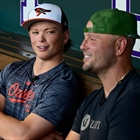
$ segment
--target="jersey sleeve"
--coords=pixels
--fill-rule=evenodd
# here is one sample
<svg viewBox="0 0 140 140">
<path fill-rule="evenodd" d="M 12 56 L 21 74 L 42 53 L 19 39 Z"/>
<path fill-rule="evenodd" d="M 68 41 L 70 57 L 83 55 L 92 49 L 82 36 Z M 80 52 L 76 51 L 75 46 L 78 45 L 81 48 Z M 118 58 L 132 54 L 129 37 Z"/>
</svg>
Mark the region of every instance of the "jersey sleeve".
<svg viewBox="0 0 140 140">
<path fill-rule="evenodd" d="M 93 95 L 91 94 L 87 96 L 78 109 L 75 117 L 73 125 L 71 130 L 72 130 L 80 134 L 82 121 L 83 119 L 84 114 L 86 113 L 85 110 L 87 107 L 89 103 L 88 99 Z"/>
<path fill-rule="evenodd" d="M 80 133 L 81 120 L 80 109 L 78 109 L 75 117 L 73 125 L 71 130 L 78 133 L 79 135 Z"/>
<path fill-rule="evenodd" d="M 98 94 L 100 90 L 95 90 L 87 96 L 82 103 L 78 109 L 75 117 L 73 125 L 71 130 L 72 130 L 80 134 L 81 129 L 85 129 L 82 127 L 86 124 L 85 120 L 89 120 L 90 115 L 87 114 L 87 109 L 90 110 L 90 106 L 92 106 L 94 101 L 95 105 L 96 103 L 97 102 L 92 100 L 95 100 L 96 96 L 98 96 Z"/>
</svg>

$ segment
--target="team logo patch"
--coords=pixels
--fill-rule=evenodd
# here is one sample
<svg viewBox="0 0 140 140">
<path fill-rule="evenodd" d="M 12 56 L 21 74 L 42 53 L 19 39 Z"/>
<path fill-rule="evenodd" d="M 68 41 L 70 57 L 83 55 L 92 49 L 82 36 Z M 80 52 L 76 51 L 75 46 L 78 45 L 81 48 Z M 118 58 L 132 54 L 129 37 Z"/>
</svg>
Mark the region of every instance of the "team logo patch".
<svg viewBox="0 0 140 140">
<path fill-rule="evenodd" d="M 46 16 L 46 12 L 51 12 L 51 10 L 47 10 L 42 8 L 36 8 L 35 11 L 37 14 L 36 16 L 39 16 L 41 14 L 45 14 Z"/>
</svg>

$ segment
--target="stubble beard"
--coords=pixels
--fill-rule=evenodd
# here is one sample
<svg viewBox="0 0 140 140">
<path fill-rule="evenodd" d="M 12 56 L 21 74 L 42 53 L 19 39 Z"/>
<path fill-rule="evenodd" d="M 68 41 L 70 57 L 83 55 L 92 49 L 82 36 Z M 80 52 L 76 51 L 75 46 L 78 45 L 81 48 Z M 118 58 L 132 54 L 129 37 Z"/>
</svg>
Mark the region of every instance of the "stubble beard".
<svg viewBox="0 0 140 140">
<path fill-rule="evenodd" d="M 84 63 L 82 67 L 83 70 L 89 72 L 94 73 L 93 66 L 94 65 Z"/>
</svg>

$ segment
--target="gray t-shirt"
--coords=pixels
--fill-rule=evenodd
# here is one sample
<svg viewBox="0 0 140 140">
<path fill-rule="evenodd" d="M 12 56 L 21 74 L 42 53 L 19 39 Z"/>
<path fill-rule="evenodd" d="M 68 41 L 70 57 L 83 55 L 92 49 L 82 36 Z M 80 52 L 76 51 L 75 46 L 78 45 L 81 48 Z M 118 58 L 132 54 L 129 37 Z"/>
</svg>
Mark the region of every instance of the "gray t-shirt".
<svg viewBox="0 0 140 140">
<path fill-rule="evenodd" d="M 66 136 L 72 124 L 75 113 L 77 108 L 78 96 L 78 90 L 76 80 L 71 70 L 64 61 L 60 64 L 49 71 L 34 78 L 32 70 L 33 64 L 35 60 L 35 58 L 21 62 L 17 62 L 10 64 L 1 71 L 0 76 L 0 93 L 4 95 L 6 99 L 6 105 L 5 103 L 4 113 L 8 115 L 16 118 L 20 120 L 24 120 L 31 112 L 36 114 L 51 122 L 51 123 L 55 125 L 58 131 L 62 131 L 64 134 Z"/>
</svg>

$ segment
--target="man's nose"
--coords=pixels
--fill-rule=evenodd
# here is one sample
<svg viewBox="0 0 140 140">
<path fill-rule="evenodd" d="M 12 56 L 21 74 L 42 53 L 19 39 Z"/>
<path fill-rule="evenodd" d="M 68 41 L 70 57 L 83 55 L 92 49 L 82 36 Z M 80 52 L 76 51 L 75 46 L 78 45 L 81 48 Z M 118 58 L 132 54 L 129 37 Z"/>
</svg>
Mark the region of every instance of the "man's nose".
<svg viewBox="0 0 140 140">
<path fill-rule="evenodd" d="M 46 41 L 46 37 L 45 39 L 44 35 L 40 35 L 38 41 L 38 42 L 42 42 Z"/>
<path fill-rule="evenodd" d="M 80 49 L 83 50 L 87 48 L 87 45 L 86 40 L 85 38 L 80 46 Z"/>
</svg>

